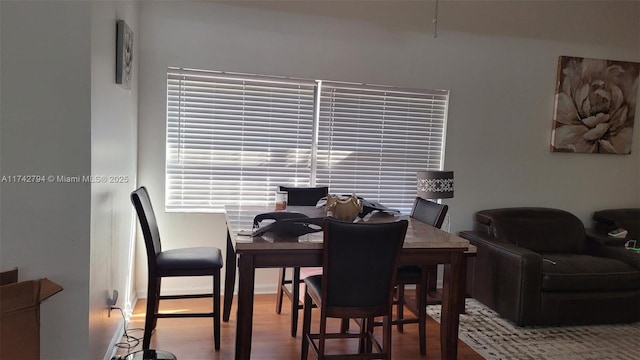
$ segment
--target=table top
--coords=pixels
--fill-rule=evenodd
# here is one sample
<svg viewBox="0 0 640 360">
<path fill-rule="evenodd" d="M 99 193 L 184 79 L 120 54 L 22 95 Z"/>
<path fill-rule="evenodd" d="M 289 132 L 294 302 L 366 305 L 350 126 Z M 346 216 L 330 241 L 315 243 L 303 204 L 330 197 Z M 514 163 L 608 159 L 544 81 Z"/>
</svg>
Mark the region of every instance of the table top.
<svg viewBox="0 0 640 360">
<path fill-rule="evenodd" d="M 238 233 L 251 232 L 254 218 L 258 214 L 275 211 L 275 206 L 243 205 L 226 205 L 225 214 L 228 230 L 237 252 L 257 250 L 264 250 L 287 249 L 292 250 L 315 249 L 322 249 L 323 236 L 321 232 L 313 233 L 290 239 L 274 238 L 268 234 L 258 237 L 253 237 L 249 235 L 243 235 Z M 413 220 L 408 216 L 397 216 L 377 212 L 355 221 L 366 222 L 388 222 L 403 219 L 410 220 L 403 248 L 428 249 L 470 249 L 469 241 L 458 236 L 439 229 L 417 220 Z M 310 217 L 327 217 L 325 209 L 312 206 L 288 206 L 285 211 L 302 213 Z"/>
</svg>

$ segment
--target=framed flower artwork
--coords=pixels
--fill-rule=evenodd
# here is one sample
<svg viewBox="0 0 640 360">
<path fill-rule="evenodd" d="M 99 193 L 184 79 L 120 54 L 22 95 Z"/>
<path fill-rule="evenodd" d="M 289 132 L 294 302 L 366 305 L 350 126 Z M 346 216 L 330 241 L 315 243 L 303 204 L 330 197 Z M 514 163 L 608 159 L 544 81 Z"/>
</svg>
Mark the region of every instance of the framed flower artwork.
<svg viewBox="0 0 640 360">
<path fill-rule="evenodd" d="M 131 89 L 131 81 L 133 57 L 133 33 L 124 20 L 117 20 L 116 33 L 116 83 L 127 89 Z"/>
<path fill-rule="evenodd" d="M 564 56 L 559 56 L 551 145 L 551 152 L 599 153 L 614 154 L 630 154 L 631 150 L 635 112 L 638 94 L 640 63 Z"/>
</svg>

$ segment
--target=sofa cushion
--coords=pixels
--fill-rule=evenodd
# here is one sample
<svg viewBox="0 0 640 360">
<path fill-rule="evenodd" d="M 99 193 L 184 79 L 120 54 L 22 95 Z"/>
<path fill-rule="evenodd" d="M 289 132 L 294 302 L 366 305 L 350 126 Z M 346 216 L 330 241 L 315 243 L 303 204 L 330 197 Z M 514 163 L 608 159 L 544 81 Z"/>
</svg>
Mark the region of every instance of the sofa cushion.
<svg viewBox="0 0 640 360">
<path fill-rule="evenodd" d="M 557 291 L 562 292 L 582 291 L 589 292 L 638 290 L 640 286 L 640 271 L 624 262 L 614 259 L 578 254 L 542 254 L 542 277 L 541 290 L 547 292 Z"/>
<path fill-rule="evenodd" d="M 562 210 L 548 208 L 526 207 L 518 208 L 505 208 L 479 211 L 476 215 L 476 221 L 488 227 L 489 235 L 503 241 L 541 253 L 582 253 L 585 249 L 585 232 L 583 223 L 574 215 Z"/>
</svg>

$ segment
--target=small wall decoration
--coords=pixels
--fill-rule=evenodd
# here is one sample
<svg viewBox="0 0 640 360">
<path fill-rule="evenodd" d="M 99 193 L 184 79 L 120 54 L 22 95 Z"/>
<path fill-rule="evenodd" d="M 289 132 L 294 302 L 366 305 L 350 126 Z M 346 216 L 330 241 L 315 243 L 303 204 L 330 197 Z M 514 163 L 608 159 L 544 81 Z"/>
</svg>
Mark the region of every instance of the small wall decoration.
<svg viewBox="0 0 640 360">
<path fill-rule="evenodd" d="M 116 43 L 116 83 L 127 89 L 131 89 L 132 61 L 133 63 L 133 33 L 124 20 L 117 20 Z"/>
<path fill-rule="evenodd" d="M 601 153 L 614 154 L 630 154 L 639 81 L 640 63 L 560 56 L 558 67 L 551 146 L 551 152 Z"/>
</svg>

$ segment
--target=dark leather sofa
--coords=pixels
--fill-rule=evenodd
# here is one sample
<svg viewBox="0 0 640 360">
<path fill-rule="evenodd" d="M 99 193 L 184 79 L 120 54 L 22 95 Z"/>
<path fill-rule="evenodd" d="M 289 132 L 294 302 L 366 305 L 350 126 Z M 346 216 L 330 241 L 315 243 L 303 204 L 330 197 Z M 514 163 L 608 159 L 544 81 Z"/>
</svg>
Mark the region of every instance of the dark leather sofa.
<svg viewBox="0 0 640 360">
<path fill-rule="evenodd" d="M 477 255 L 472 269 L 471 296 L 491 308 L 505 318 L 520 326 L 635 322 L 640 320 L 640 270 L 632 258 L 625 258 L 624 253 L 607 251 L 608 246 L 589 246 L 583 223 L 575 215 L 562 210 L 546 208 L 523 207 L 483 210 L 476 213 L 473 231 L 462 231 L 459 236 L 467 239 L 477 247 Z"/>
</svg>

